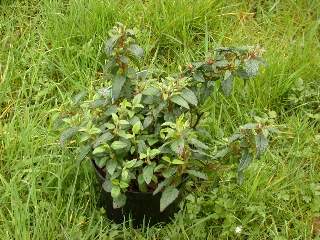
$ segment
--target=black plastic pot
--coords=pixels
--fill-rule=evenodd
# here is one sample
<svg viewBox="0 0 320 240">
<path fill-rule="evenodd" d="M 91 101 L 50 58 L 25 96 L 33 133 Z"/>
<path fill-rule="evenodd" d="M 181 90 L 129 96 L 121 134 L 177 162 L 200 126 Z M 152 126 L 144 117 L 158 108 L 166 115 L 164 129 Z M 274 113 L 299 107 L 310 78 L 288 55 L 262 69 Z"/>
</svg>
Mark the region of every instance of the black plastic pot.
<svg viewBox="0 0 320 240">
<path fill-rule="evenodd" d="M 101 185 L 105 179 L 103 171 L 92 161 L 94 167 L 98 178 L 99 178 L 101 189 L 101 194 L 100 199 L 101 205 L 106 211 L 107 217 L 112 220 L 116 223 L 121 223 L 125 220 L 132 219 L 133 226 L 138 227 L 142 225 L 143 223 L 150 226 L 159 223 L 167 223 L 179 209 L 179 204 L 181 200 L 181 195 L 171 204 L 162 212 L 160 212 L 160 202 L 161 192 L 155 195 L 151 192 L 126 192 L 127 201 L 124 207 L 116 209 L 113 208 L 113 200 L 110 193 L 104 190 Z"/>
</svg>

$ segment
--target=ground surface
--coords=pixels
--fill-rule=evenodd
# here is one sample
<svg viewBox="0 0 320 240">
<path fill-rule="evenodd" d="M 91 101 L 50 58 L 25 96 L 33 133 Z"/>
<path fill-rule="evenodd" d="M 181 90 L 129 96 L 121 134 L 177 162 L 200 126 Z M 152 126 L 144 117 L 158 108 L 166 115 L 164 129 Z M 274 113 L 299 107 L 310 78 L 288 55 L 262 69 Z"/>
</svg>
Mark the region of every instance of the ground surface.
<svg viewBox="0 0 320 240">
<path fill-rule="evenodd" d="M 224 1 L 202 0 L 160 1 L 56 0 L 0 0 L 0 233 L 1 239 L 310 239 L 320 232 L 320 182 L 319 94 L 320 72 L 320 2 L 315 0 L 251 1 Z M 71 96 L 85 88 L 91 89 L 104 81 L 101 73 L 103 44 L 108 30 L 118 20 L 131 27 L 140 28 L 139 42 L 146 47 L 145 65 L 160 67 L 169 72 L 174 72 L 177 66 L 202 57 L 206 53 L 219 46 L 260 45 L 266 49 L 265 58 L 269 65 L 256 80 L 250 82 L 244 94 L 242 87 L 237 87 L 231 97 L 225 98 L 217 92 L 206 106 L 209 116 L 202 124 L 208 126 L 214 138 L 226 136 L 236 127 L 251 120 L 250 113 L 253 109 L 258 112 L 276 111 L 278 115 L 278 123 L 286 125 L 283 135 L 273 141 L 267 154 L 247 170 L 245 183 L 241 186 L 236 185 L 236 166 L 227 167 L 219 165 L 212 169 L 214 179 L 199 187 L 197 194 L 197 204 L 189 205 L 177 215 L 172 224 L 161 227 L 146 228 L 135 230 L 126 225 L 112 225 L 105 219 L 102 211 L 97 208 L 93 185 L 95 177 L 88 161 L 78 168 L 71 150 L 62 150 L 58 143 L 59 134 L 54 123 L 59 112 L 65 109 Z M 294 88 L 302 79 L 305 84 Z M 295 97 L 290 105 L 288 100 L 289 96 Z"/>
</svg>

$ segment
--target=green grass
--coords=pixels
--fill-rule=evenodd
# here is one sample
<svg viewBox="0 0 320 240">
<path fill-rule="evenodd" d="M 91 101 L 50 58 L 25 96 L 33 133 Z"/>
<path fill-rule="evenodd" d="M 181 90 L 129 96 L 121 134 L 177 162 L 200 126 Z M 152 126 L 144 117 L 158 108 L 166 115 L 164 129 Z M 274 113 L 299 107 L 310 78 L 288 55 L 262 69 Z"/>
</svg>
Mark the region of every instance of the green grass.
<svg viewBox="0 0 320 240">
<path fill-rule="evenodd" d="M 320 2 L 315 0 L 251 1 L 176 0 L 168 1 L 145 1 L 71 0 L 67 1 L 31 0 L 0 0 L 0 239 L 312 239 L 316 230 L 312 225 L 320 213 L 319 185 L 320 177 L 320 160 L 319 121 L 307 119 L 302 106 L 289 114 L 286 110 L 286 98 L 294 83 L 300 78 L 317 86 L 320 82 Z M 194 59 L 199 59 L 218 46 L 261 45 L 267 50 L 265 56 L 268 66 L 262 74 L 248 85 L 247 91 L 243 94 L 241 82 L 232 96 L 227 99 L 216 92 L 205 106 L 209 117 L 202 123 L 208 126 L 213 136 L 227 136 L 236 127 L 250 120 L 250 112 L 254 110 L 259 112 L 273 110 L 278 113 L 279 123 L 287 126 L 284 134 L 276 139 L 265 157 L 248 168 L 244 185 L 238 186 L 235 180 L 236 168 L 232 165 L 228 168 L 219 167 L 213 170 L 214 179 L 201 185 L 197 192 L 198 204 L 187 204 L 184 211 L 179 212 L 171 224 L 149 228 L 133 229 L 128 224 L 118 225 L 111 224 L 98 207 L 94 188 L 95 176 L 88 161 L 77 168 L 72 150 L 62 150 L 58 143 L 59 134 L 55 121 L 59 113 L 66 110 L 70 97 L 84 88 L 92 88 L 103 83 L 103 44 L 109 29 L 118 21 L 141 30 L 138 41 L 146 48 L 145 65 L 159 67 L 168 72 L 174 72 L 177 67 Z M 244 231 L 239 235 L 235 235 L 235 227 L 242 225 Z"/>
</svg>

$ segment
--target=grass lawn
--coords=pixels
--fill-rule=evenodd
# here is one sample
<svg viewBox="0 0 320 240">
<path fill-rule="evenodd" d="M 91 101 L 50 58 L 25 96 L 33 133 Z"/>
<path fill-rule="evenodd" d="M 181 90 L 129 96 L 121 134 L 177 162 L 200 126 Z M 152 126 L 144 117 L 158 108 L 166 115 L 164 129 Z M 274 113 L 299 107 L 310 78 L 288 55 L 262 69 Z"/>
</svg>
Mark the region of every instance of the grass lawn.
<svg viewBox="0 0 320 240">
<path fill-rule="evenodd" d="M 185 0 L 158 1 L 128 0 L 0 0 L 0 239 L 224 239 L 316 239 L 320 231 L 320 17 L 320 2 L 316 0 L 241 1 Z M 226 97 L 216 91 L 204 107 L 209 115 L 201 124 L 209 129 L 215 141 L 228 136 L 239 126 L 252 120 L 251 112 L 277 112 L 277 123 L 283 126 L 281 135 L 274 138 L 266 155 L 252 164 L 246 172 L 244 183 L 240 186 L 236 182 L 237 165 L 227 158 L 214 165 L 211 180 L 198 185 L 198 190 L 185 201 L 183 208 L 168 225 L 133 229 L 130 224 L 114 225 L 107 220 L 102 209 L 98 208 L 94 185 L 96 178 L 88 160 L 78 167 L 75 163 L 75 153 L 70 149 L 62 149 L 59 144 L 59 127 L 56 120 L 61 112 L 67 111 L 72 96 L 84 89 L 90 89 L 104 85 L 103 70 L 104 59 L 103 50 L 108 31 L 117 21 L 140 30 L 138 40 L 146 50 L 144 64 L 170 73 L 175 72 L 178 67 L 195 59 L 201 59 L 215 48 L 221 46 L 262 45 L 266 50 L 265 57 L 268 65 L 257 78 L 251 81 L 244 87 L 239 80 L 231 97 Z"/>
</svg>

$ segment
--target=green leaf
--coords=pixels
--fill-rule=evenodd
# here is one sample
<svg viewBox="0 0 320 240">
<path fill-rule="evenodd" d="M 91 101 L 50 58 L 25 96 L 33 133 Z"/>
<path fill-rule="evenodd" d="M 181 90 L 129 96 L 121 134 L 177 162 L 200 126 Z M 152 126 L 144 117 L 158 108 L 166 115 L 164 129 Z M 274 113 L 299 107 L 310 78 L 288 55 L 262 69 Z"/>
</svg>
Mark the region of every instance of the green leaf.
<svg viewBox="0 0 320 240">
<path fill-rule="evenodd" d="M 121 191 L 120 187 L 118 186 L 113 185 L 112 187 L 111 194 L 112 198 L 114 199 L 118 197 L 120 195 Z"/>
<path fill-rule="evenodd" d="M 89 105 L 90 110 L 91 109 L 94 109 L 105 106 L 106 104 L 107 106 L 107 101 L 104 99 L 97 99 L 92 101 L 91 101 Z"/>
<path fill-rule="evenodd" d="M 81 147 L 79 151 L 78 157 L 78 161 L 79 163 L 83 161 L 84 158 L 88 155 L 91 150 L 92 149 L 90 145 L 86 145 L 82 147 Z"/>
<path fill-rule="evenodd" d="M 171 150 L 175 152 L 177 155 L 181 155 L 184 150 L 184 141 L 183 139 L 180 139 L 173 141 L 170 145 Z"/>
<path fill-rule="evenodd" d="M 229 64 L 229 62 L 227 60 L 223 59 L 216 61 L 215 66 L 219 68 L 224 68 L 228 66 Z"/>
<path fill-rule="evenodd" d="M 226 96 L 230 96 L 231 92 L 232 92 L 233 84 L 233 77 L 232 73 L 228 70 L 225 72 L 224 79 L 221 83 L 223 92 Z"/>
<path fill-rule="evenodd" d="M 255 136 L 256 150 L 257 159 L 258 158 L 260 158 L 261 154 L 263 154 L 266 150 L 268 146 L 268 140 L 263 134 L 259 134 Z"/>
<path fill-rule="evenodd" d="M 137 122 L 133 125 L 132 130 L 132 131 L 134 134 L 138 134 L 140 132 L 141 128 L 141 122 L 139 122 L 141 121 Z"/>
<path fill-rule="evenodd" d="M 224 148 L 220 150 L 214 155 L 213 159 L 217 159 L 225 157 L 229 152 L 230 154 L 230 149 L 227 147 Z"/>
<path fill-rule="evenodd" d="M 101 129 L 96 127 L 91 127 L 87 132 L 89 133 L 87 134 L 93 135 L 101 133 Z"/>
<path fill-rule="evenodd" d="M 131 44 L 128 49 L 135 57 L 143 57 L 144 53 L 144 51 L 139 45 L 135 44 Z"/>
<path fill-rule="evenodd" d="M 147 76 L 148 72 L 147 70 L 144 70 L 137 72 L 136 75 L 138 79 L 145 80 Z"/>
<path fill-rule="evenodd" d="M 153 176 L 154 166 L 155 165 L 148 165 L 144 167 L 143 171 L 143 175 L 144 179 L 147 184 L 150 184 L 151 181 Z"/>
<path fill-rule="evenodd" d="M 119 208 L 123 207 L 126 203 L 126 198 L 125 194 L 122 193 L 117 196 L 119 197 L 113 198 L 113 208 Z"/>
<path fill-rule="evenodd" d="M 190 144 L 192 144 L 197 148 L 205 149 L 205 150 L 210 148 L 207 146 L 207 145 L 195 138 L 191 138 L 189 141 Z"/>
<path fill-rule="evenodd" d="M 133 154 L 136 150 L 135 146 L 131 146 L 130 151 L 131 155 L 133 155 Z"/>
<path fill-rule="evenodd" d="M 193 75 L 194 80 L 201 82 L 205 82 L 205 80 L 202 73 L 200 71 L 196 71 Z"/>
<path fill-rule="evenodd" d="M 141 173 L 138 177 L 138 181 L 139 189 L 141 192 L 146 192 L 147 190 L 147 188 L 144 178 L 142 174 Z"/>
<path fill-rule="evenodd" d="M 119 185 L 121 189 L 124 189 L 128 188 L 129 184 L 127 182 L 121 181 L 120 181 Z"/>
<path fill-rule="evenodd" d="M 244 149 L 242 153 L 242 154 L 238 167 L 238 174 L 239 180 L 238 178 L 239 183 L 242 183 L 243 179 L 243 173 L 245 169 L 249 166 L 252 160 L 252 155 L 249 151 L 248 149 Z"/>
<path fill-rule="evenodd" d="M 119 124 L 124 125 L 129 125 L 129 122 L 127 120 L 123 120 L 123 119 L 119 121 Z"/>
<path fill-rule="evenodd" d="M 97 90 L 98 94 L 105 98 L 111 98 L 111 87 L 104 87 L 106 88 L 101 88 Z"/>
<path fill-rule="evenodd" d="M 110 115 L 112 115 L 112 119 L 115 124 L 117 124 L 119 122 L 119 118 L 117 114 L 113 113 Z"/>
<path fill-rule="evenodd" d="M 126 80 L 126 77 L 122 75 L 117 74 L 119 75 L 116 75 L 112 81 L 112 95 L 113 99 L 117 99 L 120 96 L 121 90 Z"/>
<path fill-rule="evenodd" d="M 128 180 L 129 174 L 129 173 L 127 169 L 122 169 L 121 176 L 122 180 L 124 181 L 128 181 L 129 179 Z M 122 188 L 121 185 L 120 187 Z"/>
<path fill-rule="evenodd" d="M 144 162 L 142 160 L 138 160 L 135 164 L 134 166 L 135 168 L 138 167 L 142 166 Z"/>
<path fill-rule="evenodd" d="M 167 166 L 163 164 L 159 164 L 154 168 L 154 172 L 161 172 L 159 171 L 166 167 Z"/>
<path fill-rule="evenodd" d="M 107 123 L 105 124 L 107 128 L 111 130 L 115 128 L 115 125 L 111 123 Z"/>
<path fill-rule="evenodd" d="M 170 163 L 171 163 L 171 161 L 170 157 L 166 156 L 163 156 L 162 159 L 167 162 Z"/>
<path fill-rule="evenodd" d="M 146 117 L 145 118 L 143 123 L 143 127 L 146 128 L 150 126 L 153 120 L 153 117 L 152 116 L 148 116 Z"/>
<path fill-rule="evenodd" d="M 121 131 L 118 132 L 118 136 L 123 137 L 121 138 L 129 139 L 134 137 L 134 135 L 126 133 L 126 132 L 121 130 Z"/>
<path fill-rule="evenodd" d="M 162 194 L 160 201 L 160 212 L 162 212 L 179 196 L 179 190 L 171 186 L 168 187 L 167 186 Z"/>
<path fill-rule="evenodd" d="M 158 149 L 152 149 L 150 152 L 150 157 L 153 158 L 162 152 Z"/>
<path fill-rule="evenodd" d="M 135 95 L 132 101 L 134 107 L 135 107 L 139 104 L 140 104 L 142 96 L 142 94 L 138 94 L 136 95 Z"/>
<path fill-rule="evenodd" d="M 93 144 L 93 148 L 95 148 L 100 145 L 107 142 L 108 141 L 110 141 L 113 137 L 113 135 L 109 132 L 107 132 L 103 134 L 96 139 Z"/>
<path fill-rule="evenodd" d="M 145 89 L 144 89 L 142 93 L 143 94 L 149 96 L 155 96 L 159 94 L 160 93 L 158 89 L 154 87 L 149 87 Z"/>
<path fill-rule="evenodd" d="M 163 177 L 168 178 L 172 176 L 176 173 L 177 169 L 177 167 L 171 167 L 162 172 Z"/>
<path fill-rule="evenodd" d="M 137 161 L 137 159 L 135 159 L 125 162 L 124 167 L 126 168 L 130 168 L 134 167 Z"/>
<path fill-rule="evenodd" d="M 76 95 L 73 99 L 73 103 L 76 105 L 77 105 L 82 101 L 85 96 L 86 98 L 87 92 L 88 91 L 82 91 Z"/>
<path fill-rule="evenodd" d="M 95 148 L 92 153 L 93 154 L 99 154 L 105 152 L 105 150 L 106 150 L 104 146 L 100 146 L 96 148 Z"/>
<path fill-rule="evenodd" d="M 108 55 L 111 55 L 115 44 L 119 38 L 121 36 L 117 35 L 115 35 L 111 37 L 106 41 L 105 48 L 105 50 Z"/>
<path fill-rule="evenodd" d="M 253 77 L 257 75 L 259 71 L 259 69 L 260 61 L 259 61 L 255 59 L 250 59 L 245 61 L 245 70 L 248 76 L 249 77 Z"/>
<path fill-rule="evenodd" d="M 141 153 L 145 152 L 147 148 L 145 142 L 146 141 L 140 140 L 138 142 L 138 152 Z"/>
<path fill-rule="evenodd" d="M 102 185 L 103 189 L 107 192 L 111 192 L 112 188 L 112 182 L 110 180 L 106 179 L 105 180 Z"/>
<path fill-rule="evenodd" d="M 155 195 L 161 191 L 161 190 L 172 182 L 172 178 L 168 178 L 166 179 L 160 183 L 158 185 L 156 189 L 154 190 L 153 195 Z"/>
<path fill-rule="evenodd" d="M 140 118 L 136 116 L 133 117 L 132 116 L 129 122 L 129 124 L 133 126 L 135 123 L 140 122 Z"/>
<path fill-rule="evenodd" d="M 175 128 L 176 126 L 176 124 L 172 122 L 165 122 L 161 124 L 162 127 L 167 126 L 172 127 L 170 128 Z"/>
<path fill-rule="evenodd" d="M 193 91 L 187 88 L 186 88 L 182 90 L 181 96 L 189 103 L 195 106 L 197 106 L 198 102 L 197 98 Z"/>
<path fill-rule="evenodd" d="M 95 158 L 95 160 L 94 160 L 96 164 L 99 168 L 104 168 L 106 163 L 107 159 L 106 157 L 101 157 L 103 158 Z"/>
<path fill-rule="evenodd" d="M 60 139 L 60 143 L 62 146 L 71 138 L 76 135 L 79 129 L 79 127 L 73 127 L 69 128 L 62 133 Z"/>
<path fill-rule="evenodd" d="M 174 96 L 170 98 L 171 102 L 176 103 L 176 104 L 186 108 L 189 109 L 189 107 L 188 103 L 185 99 L 178 95 L 174 95 Z"/>
<path fill-rule="evenodd" d="M 172 162 L 172 164 L 180 165 L 185 164 L 185 162 L 179 159 L 174 159 Z"/>
<path fill-rule="evenodd" d="M 116 160 L 112 159 L 111 159 L 107 161 L 106 164 L 106 169 L 111 176 L 113 175 L 116 169 L 118 164 Z"/>
<path fill-rule="evenodd" d="M 111 144 L 111 148 L 114 148 L 112 149 L 117 150 L 122 149 L 127 147 L 127 143 L 120 141 L 115 141 Z"/>
<path fill-rule="evenodd" d="M 86 133 L 82 133 L 84 134 L 81 134 L 80 141 L 79 139 L 80 143 L 81 143 L 85 142 L 90 139 L 91 135 L 90 137 L 90 134 Z M 97 146 L 93 146 L 94 148 Z"/>
<path fill-rule="evenodd" d="M 151 146 L 160 141 L 159 140 L 158 138 L 153 138 L 149 137 L 151 138 L 147 138 L 148 144 Z"/>
<path fill-rule="evenodd" d="M 206 174 L 202 172 L 194 170 L 187 170 L 186 172 L 189 174 L 201 179 L 207 180 L 208 178 Z"/>
<path fill-rule="evenodd" d="M 229 144 L 234 142 L 243 138 L 243 135 L 239 133 L 236 133 L 234 134 L 228 138 L 228 142 Z"/>
<path fill-rule="evenodd" d="M 138 78 L 137 77 L 137 74 L 135 69 L 129 66 L 128 65 L 127 73 L 126 71 L 127 78 L 134 79 Z"/>
<path fill-rule="evenodd" d="M 144 153 L 140 153 L 139 158 L 141 159 L 145 159 L 147 156 L 148 155 Z"/>
<path fill-rule="evenodd" d="M 119 179 L 112 177 L 111 181 L 113 185 L 118 186 L 120 181 L 119 180 Z M 118 173 L 114 175 L 116 175 L 116 177 L 119 177 L 120 174 Z"/>
<path fill-rule="evenodd" d="M 113 105 L 111 106 L 107 109 L 105 113 L 107 115 L 105 116 L 109 116 L 118 112 L 116 111 L 118 110 L 116 106 Z"/>
<path fill-rule="evenodd" d="M 257 123 L 250 123 L 246 124 L 242 126 L 240 126 L 240 128 L 248 130 L 251 129 L 255 129 L 260 125 Z"/>
<path fill-rule="evenodd" d="M 127 64 L 129 63 L 129 58 L 125 56 L 121 55 L 120 54 L 119 59 L 122 63 Z"/>
</svg>

